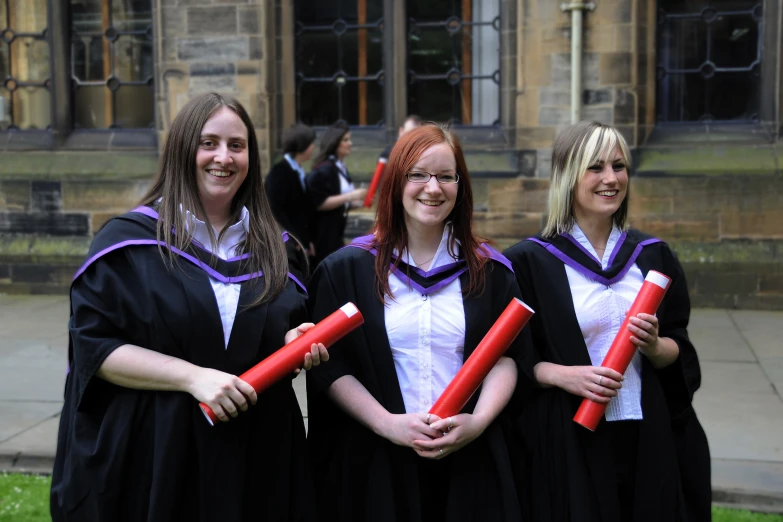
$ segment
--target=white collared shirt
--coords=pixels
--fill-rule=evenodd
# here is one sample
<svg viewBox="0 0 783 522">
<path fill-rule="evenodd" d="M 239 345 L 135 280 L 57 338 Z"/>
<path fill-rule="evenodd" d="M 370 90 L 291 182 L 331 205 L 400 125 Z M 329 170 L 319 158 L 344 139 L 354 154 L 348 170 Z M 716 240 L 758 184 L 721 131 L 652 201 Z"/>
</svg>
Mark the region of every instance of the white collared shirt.
<svg viewBox="0 0 783 522">
<path fill-rule="evenodd" d="M 393 299 L 387 296 L 385 300 L 385 325 L 406 412 L 411 413 L 428 411 L 462 366 L 466 325 L 459 277 L 444 287 L 427 296 L 422 294 L 393 274 L 388 278 Z M 455 262 L 448 251 L 448 237 L 450 226 L 447 225 L 428 271 Z M 402 259 L 412 266 L 416 266 L 406 249 Z"/>
<path fill-rule="evenodd" d="M 338 175 L 340 186 L 340 194 L 345 194 L 354 191 L 355 187 L 353 183 L 348 180 L 347 171 L 345 166 L 340 160 L 336 160 L 335 163 L 341 174 L 342 175 Z M 351 205 L 350 201 L 345 204 L 345 209 L 350 209 Z"/>
<path fill-rule="evenodd" d="M 569 266 L 565 265 L 577 319 L 593 365 L 600 366 L 606 355 L 644 281 L 644 277 L 638 266 L 634 263 L 627 273 L 618 281 L 609 287 L 588 278 Z M 625 379 L 617 397 L 611 398 L 604 417 L 609 421 L 642 419 L 641 396 L 642 383 L 641 379 L 642 363 L 642 354 L 637 350 L 625 374 Z M 610 256 L 621 235 L 621 232 L 615 225 L 611 232 L 601 261 L 602 269 L 607 270 Z M 579 226 L 575 223 L 570 234 L 597 259 L 600 258 Z"/>
<path fill-rule="evenodd" d="M 217 251 L 213 250 L 206 224 L 188 210 L 186 214 L 186 225 L 194 240 L 198 241 L 203 247 L 223 260 L 227 260 L 237 255 L 237 249 L 239 245 L 245 238 L 249 229 L 249 211 L 243 206 L 240 220 L 229 227 L 217 247 Z M 210 276 L 209 278 L 217 303 L 223 328 L 225 347 L 227 349 L 233 325 L 236 315 L 241 288 L 241 284 L 220 282 Z"/>
<path fill-rule="evenodd" d="M 284 154 L 284 158 L 288 163 L 291 167 L 293 169 L 298 173 L 300 182 L 302 189 L 306 191 L 305 176 L 305 172 L 303 168 L 292 158 L 289 153 Z"/>
</svg>

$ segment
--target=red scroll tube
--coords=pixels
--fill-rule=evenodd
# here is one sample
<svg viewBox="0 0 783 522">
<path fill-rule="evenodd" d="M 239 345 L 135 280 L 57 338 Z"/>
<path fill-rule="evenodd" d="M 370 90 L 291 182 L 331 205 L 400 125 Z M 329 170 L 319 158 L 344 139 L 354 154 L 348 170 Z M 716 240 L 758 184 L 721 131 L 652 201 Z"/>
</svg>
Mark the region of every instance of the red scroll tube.
<svg viewBox="0 0 783 522">
<path fill-rule="evenodd" d="M 387 162 L 387 158 L 380 158 L 376 166 L 364 203 L 364 208 L 370 208 L 372 205 L 373 199 L 381 180 Z"/>
<path fill-rule="evenodd" d="M 323 343 L 327 348 L 364 323 L 364 318 L 355 305 L 349 302 L 314 326 L 309 330 L 238 377 L 253 387 L 256 392 L 260 393 L 285 376 L 289 375 L 302 365 L 305 354 L 310 352 L 312 344 Z M 217 422 L 217 417 L 211 408 L 204 403 L 200 403 L 200 408 L 212 426 Z"/>
<path fill-rule="evenodd" d="M 429 413 L 444 418 L 458 414 L 474 393 L 500 358 L 505 352 L 524 327 L 535 312 L 521 300 L 514 298 L 497 320 L 443 392 L 431 409 Z"/>
<path fill-rule="evenodd" d="M 672 279 L 659 272 L 650 269 L 638 294 L 626 316 L 601 366 L 610 368 L 624 375 L 637 349 L 631 341 L 631 333 L 628 329 L 631 317 L 635 317 L 640 313 L 654 315 L 661 303 Z M 607 405 L 595 402 L 589 399 L 584 398 L 573 420 L 593 432 L 604 415 Z"/>
</svg>

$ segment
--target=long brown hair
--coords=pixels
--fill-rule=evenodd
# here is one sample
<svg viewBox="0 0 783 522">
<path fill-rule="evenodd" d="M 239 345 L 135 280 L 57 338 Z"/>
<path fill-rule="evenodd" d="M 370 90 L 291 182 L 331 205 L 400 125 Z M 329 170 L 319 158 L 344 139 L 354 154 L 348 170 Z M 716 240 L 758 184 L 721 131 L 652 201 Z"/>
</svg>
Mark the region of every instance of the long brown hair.
<svg viewBox="0 0 783 522">
<path fill-rule="evenodd" d="M 225 107 L 237 114 L 246 127 L 248 136 L 248 175 L 233 198 L 229 223 L 236 223 L 240 218 L 243 206 L 248 209 L 249 219 L 248 234 L 238 250 L 251 255 L 244 262 L 243 270 L 251 272 L 262 271 L 264 275 L 263 288 L 252 305 L 273 299 L 287 283 L 288 263 L 284 244 L 267 199 L 262 181 L 260 158 L 256 136 L 252 123 L 246 111 L 238 101 L 212 92 L 190 100 L 178 114 L 173 122 L 165 143 L 156 180 L 141 201 L 142 205 L 153 206 L 158 211 L 157 239 L 182 250 L 190 245 L 192 237 L 186 230 L 184 210 L 189 210 L 205 221 L 213 247 L 218 244 L 228 227 L 216 236 L 198 193 L 196 156 L 200 142 L 200 133 L 208 119 L 221 108 Z M 173 267 L 178 263 L 171 249 L 167 249 L 167 255 L 160 246 L 161 256 Z"/>
<path fill-rule="evenodd" d="M 448 144 L 454 153 L 459 182 L 456 204 L 447 218 L 452 224 L 448 244 L 450 254 L 456 251 L 456 239 L 460 242 L 461 253 L 468 266 L 468 286 L 462 290 L 465 294 L 482 293 L 484 284 L 484 270 L 488 257 L 480 256 L 477 251 L 481 243 L 481 239 L 473 235 L 472 228 L 473 203 L 470 177 L 459 141 L 450 131 L 439 125 L 429 123 L 404 134 L 392 149 L 384 174 L 379 194 L 379 202 L 372 246 L 378 250 L 375 262 L 376 293 L 381 301 L 391 293 L 388 277 L 394 251 L 402 253 L 408 242 L 408 234 L 405 222 L 405 212 L 402 202 L 403 188 L 407 182 L 406 175 L 415 165 L 426 150 L 435 145 Z M 399 268 L 400 258 L 394 260 L 394 270 Z"/>
<path fill-rule="evenodd" d="M 312 164 L 314 168 L 328 160 L 329 156 L 336 155 L 339 146 L 343 138 L 351 130 L 345 123 L 335 123 L 327 128 L 320 139 L 319 147 L 319 151 Z"/>
</svg>

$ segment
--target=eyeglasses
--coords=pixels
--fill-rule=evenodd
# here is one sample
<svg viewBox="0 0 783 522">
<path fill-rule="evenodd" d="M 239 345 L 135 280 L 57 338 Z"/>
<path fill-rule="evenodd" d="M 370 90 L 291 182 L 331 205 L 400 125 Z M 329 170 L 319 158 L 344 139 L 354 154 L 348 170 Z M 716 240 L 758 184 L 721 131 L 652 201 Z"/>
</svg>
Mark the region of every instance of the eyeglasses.
<svg viewBox="0 0 783 522">
<path fill-rule="evenodd" d="M 459 182 L 459 175 L 455 172 L 447 172 L 436 174 L 432 174 L 425 172 L 412 171 L 405 174 L 408 182 L 420 184 L 428 183 L 432 177 L 435 177 L 438 183 L 443 184 L 454 184 Z"/>
</svg>

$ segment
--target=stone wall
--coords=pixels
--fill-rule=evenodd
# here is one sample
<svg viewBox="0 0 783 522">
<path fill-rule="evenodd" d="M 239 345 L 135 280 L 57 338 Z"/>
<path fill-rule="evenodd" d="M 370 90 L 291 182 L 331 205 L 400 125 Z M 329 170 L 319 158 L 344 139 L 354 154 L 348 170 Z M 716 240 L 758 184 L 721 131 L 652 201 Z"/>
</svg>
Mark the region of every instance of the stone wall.
<svg viewBox="0 0 783 522">
<path fill-rule="evenodd" d="M 4 172 L 0 176 L 0 292 L 25 293 L 66 293 L 72 277 L 84 258 L 93 235 L 110 217 L 125 212 L 137 204 L 149 185 L 156 169 L 157 156 L 153 154 L 133 153 L 119 153 L 99 155 L 88 155 L 87 162 L 83 153 L 28 153 L 24 155 L 28 171 L 20 173 Z"/>
<path fill-rule="evenodd" d="M 634 227 L 665 240 L 676 251 L 685 269 L 693 301 L 696 306 L 783 309 L 783 178 L 779 175 L 739 175 L 735 176 L 637 177 L 631 181 L 629 224 Z M 518 178 L 509 180 L 476 180 L 476 209 L 482 209 L 475 214 L 477 232 L 495 240 L 501 248 L 541 231 L 546 218 L 548 180 Z"/>
<path fill-rule="evenodd" d="M 273 36 L 262 30 L 267 22 L 269 1 L 262 0 L 162 0 L 159 14 L 161 29 L 158 44 L 160 50 L 156 64 L 156 80 L 158 84 L 158 126 L 162 144 L 171 122 L 184 104 L 194 96 L 214 91 L 237 98 L 246 109 L 255 125 L 261 151 L 262 167 L 264 171 L 270 167 L 269 122 L 269 94 L 265 81 L 269 44 Z"/>
<path fill-rule="evenodd" d="M 582 59 L 583 101 L 582 119 L 599 121 L 617 126 L 632 146 L 638 143 L 637 126 L 648 118 L 645 101 L 649 93 L 652 79 L 647 73 L 651 62 L 648 58 L 650 52 L 648 19 L 650 6 L 648 1 L 604 0 L 596 3 L 596 9 L 584 15 L 584 43 Z M 520 2 L 522 28 L 519 33 L 522 48 L 517 89 L 517 149 L 537 151 L 536 174 L 542 178 L 548 178 L 552 140 L 570 121 L 571 73 L 571 14 L 561 11 L 560 2 L 542 1 Z"/>
<path fill-rule="evenodd" d="M 783 177 L 776 175 L 739 175 L 733 176 L 636 177 L 632 179 L 630 224 L 668 242 L 677 253 L 685 269 L 694 306 L 783 309 Z M 27 293 L 59 293 L 67 291 L 72 276 L 84 258 L 92 236 L 106 220 L 133 207 L 149 185 L 151 176 L 99 177 L 73 174 L 55 179 L 39 176 L 35 179 L 0 179 L 0 292 Z M 473 180 L 476 231 L 494 242 L 501 249 L 540 231 L 546 216 L 548 180 L 522 177 L 494 178 L 478 177 Z M 367 233 L 375 217 L 372 212 L 352 213 L 347 237 Z"/>
</svg>

